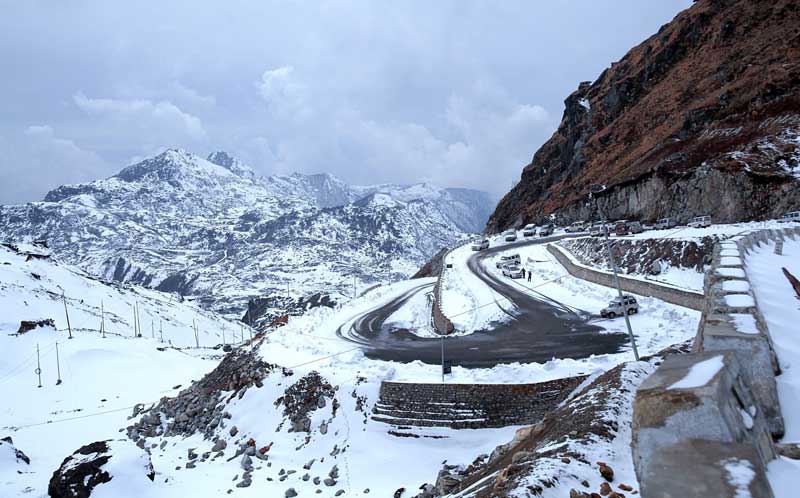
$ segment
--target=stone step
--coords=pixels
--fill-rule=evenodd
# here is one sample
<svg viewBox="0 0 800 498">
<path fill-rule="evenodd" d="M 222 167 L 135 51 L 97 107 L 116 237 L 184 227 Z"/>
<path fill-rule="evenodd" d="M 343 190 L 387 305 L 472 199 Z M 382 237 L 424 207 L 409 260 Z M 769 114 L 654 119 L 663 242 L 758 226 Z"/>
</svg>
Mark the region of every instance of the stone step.
<svg viewBox="0 0 800 498">
<path fill-rule="evenodd" d="M 397 409 L 385 410 L 387 409 L 373 409 L 373 415 L 381 416 L 385 416 L 403 419 L 423 419 L 460 420 L 467 420 L 482 419 L 486 418 L 482 414 L 473 412 L 465 412 L 461 413 L 455 412 L 427 411 L 417 411 Z"/>
</svg>

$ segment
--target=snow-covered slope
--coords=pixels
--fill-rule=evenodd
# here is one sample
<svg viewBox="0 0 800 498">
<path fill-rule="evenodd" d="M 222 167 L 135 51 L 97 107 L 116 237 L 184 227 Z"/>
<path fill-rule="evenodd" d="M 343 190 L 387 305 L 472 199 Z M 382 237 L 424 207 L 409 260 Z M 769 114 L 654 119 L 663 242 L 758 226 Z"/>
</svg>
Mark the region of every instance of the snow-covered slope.
<svg viewBox="0 0 800 498">
<path fill-rule="evenodd" d="M 204 306 L 232 315 L 242 313 L 249 298 L 280 293 L 296 296 L 319 292 L 348 297 L 357 289 L 409 276 L 435 252 L 462 239 L 465 232 L 482 226 L 491 206 L 485 193 L 460 189 L 444 189 L 428 185 L 353 187 L 327 174 L 278 176 L 258 179 L 251 169 L 223 151 L 210 154 L 209 161 L 179 149 L 173 149 L 129 167 L 112 177 L 84 184 L 62 186 L 48 193 L 44 202 L 0 207 L 0 241 L 26 241 L 45 238 L 57 256 L 97 276 L 197 297 Z"/>
</svg>

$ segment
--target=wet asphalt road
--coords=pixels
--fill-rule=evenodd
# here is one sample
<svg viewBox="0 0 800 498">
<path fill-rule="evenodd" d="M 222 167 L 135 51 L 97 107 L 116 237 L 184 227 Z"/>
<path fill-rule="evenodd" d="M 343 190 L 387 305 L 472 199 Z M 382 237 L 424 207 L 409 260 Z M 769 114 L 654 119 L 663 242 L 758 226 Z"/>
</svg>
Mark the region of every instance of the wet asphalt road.
<svg viewBox="0 0 800 498">
<path fill-rule="evenodd" d="M 503 363 L 524 362 L 545 362 L 553 358 L 582 358 L 592 355 L 618 352 L 627 339 L 624 334 L 601 333 L 602 327 L 589 322 L 589 315 L 562 305 L 533 290 L 524 289 L 527 282 L 516 281 L 503 277 L 496 277 L 483 267 L 482 261 L 496 254 L 510 249 L 549 242 L 556 238 L 539 238 L 491 248 L 474 254 L 468 261 L 469 269 L 487 285 L 508 300 L 501 299 L 490 305 L 500 307 L 510 318 L 493 325 L 490 330 L 480 331 L 465 336 L 446 338 L 444 342 L 445 358 L 453 364 L 471 368 L 488 367 Z M 417 292 L 431 292 L 434 284 L 421 284 L 381 307 L 371 311 L 340 327 L 337 333 L 340 337 L 363 345 L 366 356 L 375 359 L 408 362 L 416 360 L 431 364 L 440 364 L 442 341 L 437 338 L 421 338 L 404 329 L 394 328 L 385 321 Z"/>
</svg>

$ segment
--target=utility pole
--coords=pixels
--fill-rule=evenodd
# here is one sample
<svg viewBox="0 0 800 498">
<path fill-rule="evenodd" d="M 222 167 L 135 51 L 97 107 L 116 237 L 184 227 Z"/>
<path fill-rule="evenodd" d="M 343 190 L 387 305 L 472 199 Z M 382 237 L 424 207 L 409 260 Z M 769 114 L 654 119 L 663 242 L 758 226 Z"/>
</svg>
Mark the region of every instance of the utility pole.
<svg viewBox="0 0 800 498">
<path fill-rule="evenodd" d="M 154 323 L 151 317 L 151 338 L 155 339 L 154 330 Z"/>
<path fill-rule="evenodd" d="M 290 285 L 288 279 L 286 282 L 287 295 L 287 299 L 291 298 L 290 297 Z"/>
<path fill-rule="evenodd" d="M 193 318 L 193 325 L 194 333 L 196 341 L 196 347 L 199 348 L 199 337 L 197 328 L 195 320 Z"/>
<path fill-rule="evenodd" d="M 160 342 L 163 343 L 163 320 L 160 319 Z"/>
<path fill-rule="evenodd" d="M 38 388 L 42 388 L 41 377 L 41 373 L 40 358 L 39 347 L 38 342 L 36 347 L 37 361 L 37 367 L 35 370 L 36 375 L 37 373 L 38 379 Z"/>
<path fill-rule="evenodd" d="M 68 329 L 68 334 L 69 334 L 68 338 L 71 339 L 73 338 L 71 332 L 71 327 L 69 317 L 66 300 L 64 292 L 62 290 L 62 299 L 64 306 L 66 318 Z"/>
<path fill-rule="evenodd" d="M 104 339 L 105 337 L 104 314 L 104 304 L 102 300 L 101 301 L 101 325 L 100 327 L 101 331 L 101 335 Z"/>
<path fill-rule="evenodd" d="M 357 295 L 356 279 L 356 275 L 354 273 L 353 278 L 353 299 L 356 299 Z"/>
<path fill-rule="evenodd" d="M 604 234 L 606 248 L 608 257 L 612 267 L 614 281 L 623 310 L 623 315 L 629 335 L 634 355 L 636 361 L 639 361 L 639 356 L 626 305 L 624 299 L 618 276 L 618 269 L 613 254 L 609 237 L 609 230 L 607 226 L 607 222 L 603 214 L 595 197 L 595 205 L 601 219 L 602 227 Z M 590 188 L 590 199 L 593 194 L 599 194 L 605 190 L 605 185 L 592 185 Z"/>
<path fill-rule="evenodd" d="M 222 333 L 223 345 L 227 344 L 226 343 L 225 328 L 224 324 L 222 328 Z"/>
<path fill-rule="evenodd" d="M 56 385 L 60 385 L 62 382 L 62 380 L 60 376 L 60 362 L 59 357 L 58 342 L 55 343 L 55 348 L 57 364 L 57 374 L 58 376 Z"/>
<path fill-rule="evenodd" d="M 133 320 L 134 332 L 134 336 L 135 338 L 138 334 L 137 328 L 136 311 L 136 307 L 134 303 L 133 308 Z"/>
<path fill-rule="evenodd" d="M 140 315 L 139 310 L 138 301 L 136 301 L 136 317 L 137 333 L 137 337 L 142 337 L 141 325 L 140 320 Z"/>
</svg>

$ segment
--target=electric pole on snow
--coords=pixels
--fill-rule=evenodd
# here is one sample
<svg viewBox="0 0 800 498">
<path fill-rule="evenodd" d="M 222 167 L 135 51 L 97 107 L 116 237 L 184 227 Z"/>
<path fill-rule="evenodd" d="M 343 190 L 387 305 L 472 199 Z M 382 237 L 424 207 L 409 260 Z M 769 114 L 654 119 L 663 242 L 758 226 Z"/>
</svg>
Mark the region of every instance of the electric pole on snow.
<svg viewBox="0 0 800 498">
<path fill-rule="evenodd" d="M 163 320 L 160 319 L 160 342 L 163 343 Z"/>
<path fill-rule="evenodd" d="M 624 299 L 618 276 L 618 271 L 611 246 L 609 235 L 609 231 L 605 217 L 602 212 L 597 201 L 597 195 L 606 189 L 605 185 L 591 185 L 589 197 L 594 200 L 597 211 L 600 217 L 604 234 L 606 249 L 612 268 L 614 281 L 620 301 L 623 307 L 623 315 L 626 325 L 634 354 L 635 360 L 639 362 L 639 356 L 626 305 Z"/>
<path fill-rule="evenodd" d="M 62 380 L 60 376 L 60 362 L 59 357 L 58 342 L 55 343 L 55 348 L 57 364 L 57 381 L 56 385 L 60 385 L 62 382 Z"/>
<path fill-rule="evenodd" d="M 66 300 L 64 292 L 62 290 L 62 299 L 64 306 L 69 336 L 67 337 L 72 340 L 71 327 L 69 317 Z"/>
<path fill-rule="evenodd" d="M 39 346 L 37 342 L 36 350 L 37 360 L 37 367 L 35 370 L 36 375 L 37 373 L 38 379 L 38 388 L 42 388 L 41 377 L 41 371 Z"/>
<path fill-rule="evenodd" d="M 105 334 L 104 315 L 104 304 L 102 300 L 101 301 L 101 323 L 100 327 L 101 335 L 104 339 L 105 338 Z"/>
</svg>

